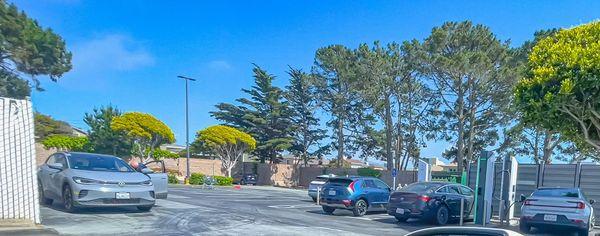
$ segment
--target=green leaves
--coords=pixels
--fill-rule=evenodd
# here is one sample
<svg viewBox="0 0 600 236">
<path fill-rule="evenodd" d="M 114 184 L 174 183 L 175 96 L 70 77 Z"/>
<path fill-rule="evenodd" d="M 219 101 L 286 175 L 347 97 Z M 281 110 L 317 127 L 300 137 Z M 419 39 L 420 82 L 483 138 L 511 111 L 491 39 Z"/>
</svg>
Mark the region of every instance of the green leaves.
<svg viewBox="0 0 600 236">
<path fill-rule="evenodd" d="M 84 117 L 84 122 L 90 127 L 90 131 L 88 137 L 91 145 L 96 153 L 108 154 L 122 157 L 130 155 L 132 152 L 131 140 L 122 133 L 111 129 L 111 124 L 114 118 L 120 116 L 121 112 L 116 107 L 108 106 L 95 109 L 90 113 L 86 113 Z"/>
<path fill-rule="evenodd" d="M 88 141 L 87 137 L 74 137 L 63 135 L 52 135 L 43 140 L 42 143 L 46 149 L 55 148 L 59 150 L 70 151 L 92 151 L 87 149 L 89 141 Z"/>
<path fill-rule="evenodd" d="M 231 127 L 222 125 L 216 125 L 207 128 L 198 132 L 197 137 L 201 142 L 208 146 L 212 148 L 218 148 L 222 146 L 231 145 L 238 145 L 248 151 L 253 151 L 256 147 L 256 140 L 246 133 Z"/>
<path fill-rule="evenodd" d="M 2 0 L 0 3 L 0 36 L 0 70 L 5 71 L 2 73 L 12 73 L 16 76 L 15 70 L 32 76 L 45 75 L 49 76 L 51 80 L 55 81 L 72 67 L 71 62 L 71 53 L 67 51 L 64 40 L 50 29 L 45 29 L 39 26 L 37 22 L 27 16 L 24 12 L 20 12 L 14 4 L 9 4 Z M 33 76 L 33 80 L 37 88 L 39 82 Z"/>
<path fill-rule="evenodd" d="M 157 147 L 162 144 L 175 142 L 174 134 L 168 126 L 153 116 L 149 114 L 137 112 L 129 112 L 117 117 L 114 117 L 110 125 L 111 129 L 118 132 L 122 132 L 127 137 L 134 141 L 134 148 L 140 157 L 147 157 L 142 161 L 146 161 L 153 158 L 153 150 Z"/>
<path fill-rule="evenodd" d="M 580 145 L 586 145 L 600 150 L 600 22 L 593 22 L 568 29 L 559 31 L 541 40 L 534 46 L 528 59 L 526 75 L 517 85 L 515 91 L 516 104 L 526 121 L 553 131 L 559 131 L 571 140 L 576 142 Z"/>
</svg>

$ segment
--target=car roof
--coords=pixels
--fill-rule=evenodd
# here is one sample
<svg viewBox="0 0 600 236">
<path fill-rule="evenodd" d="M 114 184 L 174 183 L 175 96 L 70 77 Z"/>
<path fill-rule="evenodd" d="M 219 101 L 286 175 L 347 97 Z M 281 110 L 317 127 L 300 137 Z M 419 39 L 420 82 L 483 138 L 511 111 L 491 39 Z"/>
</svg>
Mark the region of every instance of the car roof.
<svg viewBox="0 0 600 236">
<path fill-rule="evenodd" d="M 102 157 L 120 158 L 112 155 L 102 154 L 95 153 L 79 152 L 59 152 L 57 153 L 62 153 L 68 156 L 71 155 L 76 154 L 74 155 L 85 156 Z"/>
</svg>

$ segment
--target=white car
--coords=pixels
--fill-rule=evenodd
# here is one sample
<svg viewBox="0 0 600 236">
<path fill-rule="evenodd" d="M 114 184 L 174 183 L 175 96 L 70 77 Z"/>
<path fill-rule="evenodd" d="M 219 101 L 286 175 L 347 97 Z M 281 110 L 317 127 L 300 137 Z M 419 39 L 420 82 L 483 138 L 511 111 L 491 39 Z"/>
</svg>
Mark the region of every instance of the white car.
<svg viewBox="0 0 600 236">
<path fill-rule="evenodd" d="M 578 188 L 540 188 L 532 193 L 530 197 L 521 196 L 522 205 L 520 223 L 519 227 L 522 232 L 529 233 L 532 227 L 561 227 L 573 229 L 580 235 L 587 236 L 589 232 L 593 227 L 595 220 L 594 213 L 592 205 L 594 200 L 587 200 L 582 191 Z"/>
<path fill-rule="evenodd" d="M 328 175 L 323 175 L 317 176 L 315 180 L 311 181 L 308 188 L 308 195 L 312 198 L 315 203 L 317 199 L 317 192 L 318 188 L 322 187 L 329 178 L 334 177 L 337 175 L 330 174 Z"/>
</svg>

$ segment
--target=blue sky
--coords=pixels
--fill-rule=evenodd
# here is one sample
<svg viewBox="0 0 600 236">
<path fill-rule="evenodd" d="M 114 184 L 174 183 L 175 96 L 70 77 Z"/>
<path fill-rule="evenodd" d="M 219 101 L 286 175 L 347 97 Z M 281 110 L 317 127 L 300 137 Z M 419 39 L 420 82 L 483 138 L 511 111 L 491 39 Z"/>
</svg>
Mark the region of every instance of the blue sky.
<svg viewBox="0 0 600 236">
<path fill-rule="evenodd" d="M 85 129 L 82 116 L 97 106 L 112 104 L 125 111 L 141 111 L 153 114 L 172 128 L 176 135 L 177 143 L 184 144 L 185 137 L 183 82 L 175 77 L 180 74 L 199 79 L 190 86 L 190 121 L 191 133 L 218 122 L 208 115 L 218 102 L 230 102 L 241 96 L 240 89 L 252 85 L 252 63 L 256 63 L 278 77 L 276 84 L 283 86 L 287 83 L 286 72 L 288 65 L 309 70 L 317 48 L 332 44 L 342 44 L 353 48 L 362 42 L 371 43 L 376 40 L 386 42 L 425 38 L 433 27 L 448 21 L 469 20 L 489 26 L 498 37 L 518 45 L 530 38 L 537 29 L 568 27 L 596 20 L 600 11 L 600 1 L 352 1 L 196 1 L 140 1 L 10 0 L 45 27 L 50 27 L 64 38 L 73 54 L 73 70 L 55 83 L 41 77 L 46 92 L 34 92 L 32 98 L 35 108 L 41 112 Z M 438 156 L 449 144 L 432 142 L 422 151 L 423 157 Z"/>
</svg>

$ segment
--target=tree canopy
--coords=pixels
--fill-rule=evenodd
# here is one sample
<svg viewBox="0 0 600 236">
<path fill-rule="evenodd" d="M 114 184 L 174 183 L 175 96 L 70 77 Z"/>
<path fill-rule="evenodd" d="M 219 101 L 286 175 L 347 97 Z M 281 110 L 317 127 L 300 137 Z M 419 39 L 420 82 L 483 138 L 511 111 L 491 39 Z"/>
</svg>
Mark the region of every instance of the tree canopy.
<svg viewBox="0 0 600 236">
<path fill-rule="evenodd" d="M 42 114 L 38 112 L 34 112 L 34 133 L 37 141 L 43 140 L 50 136 L 55 135 L 73 136 L 73 129 L 67 122 L 56 120 L 51 117 L 47 115 Z"/>
<path fill-rule="evenodd" d="M 94 151 L 89 148 L 88 137 L 75 137 L 63 135 L 53 135 L 43 139 L 42 143 L 46 149 L 55 148 L 61 151 Z"/>
<path fill-rule="evenodd" d="M 136 154 L 145 162 L 153 158 L 153 150 L 162 144 L 168 143 L 172 143 L 175 141 L 174 134 L 168 126 L 153 116 L 149 114 L 137 112 L 129 112 L 117 117 L 114 117 L 111 123 L 111 128 L 118 132 L 122 132 L 129 138 L 133 140 L 135 146 L 134 149 Z"/>
<path fill-rule="evenodd" d="M 84 117 L 84 121 L 90 128 L 88 137 L 91 145 L 96 153 L 108 154 L 122 157 L 132 155 L 132 149 L 131 140 L 122 132 L 115 131 L 111 128 L 111 124 L 114 118 L 122 115 L 121 111 L 110 105 L 105 107 L 96 108 L 90 113 L 86 113 Z"/>
<path fill-rule="evenodd" d="M 49 76 L 51 80 L 55 81 L 65 73 L 71 69 L 71 54 L 66 48 L 65 41 L 50 29 L 45 29 L 39 25 L 36 21 L 30 18 L 23 12 L 18 10 L 14 4 L 9 4 L 4 0 L 0 0 L 0 72 L 0 80 L 10 79 L 10 84 L 0 83 L 0 92 L 9 91 L 8 86 L 18 84 L 21 88 L 25 83 L 16 81 L 20 72 L 31 76 L 36 88 L 39 88 L 39 82 L 35 76 L 41 75 L 45 75 Z M 0 93 L 0 96 L 9 96 L 20 97 L 29 96 L 30 90 L 20 89 L 12 92 L 18 93 Z"/>
<path fill-rule="evenodd" d="M 526 76 L 516 85 L 515 96 L 516 103 L 523 115 L 524 121 L 542 126 L 547 129 L 557 131 L 582 145 L 588 145 L 600 151 L 600 22 L 594 22 L 569 29 L 561 30 L 549 37 L 542 39 L 533 48 L 528 60 Z"/>
<path fill-rule="evenodd" d="M 222 166 L 226 171 L 228 176 L 231 177 L 231 170 L 244 153 L 254 150 L 257 146 L 257 142 L 251 135 L 232 127 L 221 125 L 216 125 L 197 132 L 197 140 L 204 145 L 213 150 L 221 160 Z"/>
</svg>

